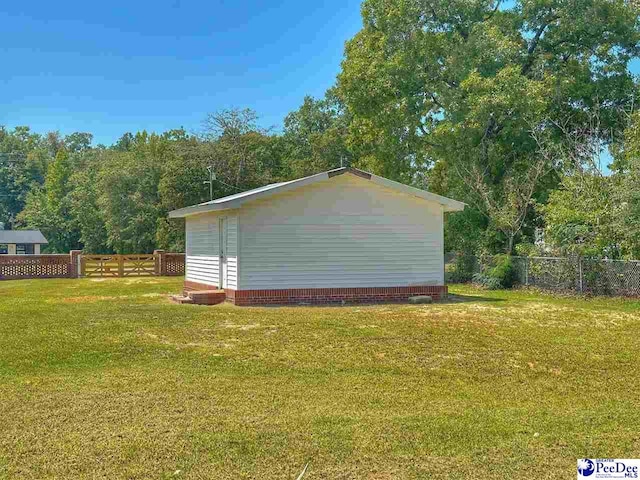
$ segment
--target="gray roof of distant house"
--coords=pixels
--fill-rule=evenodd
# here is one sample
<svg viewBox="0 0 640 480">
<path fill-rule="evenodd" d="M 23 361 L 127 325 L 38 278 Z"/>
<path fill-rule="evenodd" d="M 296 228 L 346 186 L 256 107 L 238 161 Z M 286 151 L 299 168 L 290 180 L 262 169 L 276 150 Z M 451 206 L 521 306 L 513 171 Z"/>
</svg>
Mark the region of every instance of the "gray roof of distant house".
<svg viewBox="0 0 640 480">
<path fill-rule="evenodd" d="M 47 240 L 39 230 L 0 230 L 0 244 L 48 244 Z"/>
</svg>

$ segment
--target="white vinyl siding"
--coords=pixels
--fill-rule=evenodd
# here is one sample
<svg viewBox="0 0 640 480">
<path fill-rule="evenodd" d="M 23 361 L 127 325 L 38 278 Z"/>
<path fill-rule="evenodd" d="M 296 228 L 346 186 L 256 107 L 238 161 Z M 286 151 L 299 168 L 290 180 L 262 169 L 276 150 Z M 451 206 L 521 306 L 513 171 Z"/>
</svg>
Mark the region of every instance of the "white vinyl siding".
<svg viewBox="0 0 640 480">
<path fill-rule="evenodd" d="M 186 269 L 185 276 L 186 280 L 214 286 L 219 286 L 219 240 L 218 215 L 209 215 L 192 216 L 186 219 Z"/>
<path fill-rule="evenodd" d="M 240 211 L 240 289 L 257 289 L 434 285 L 443 285 L 443 211 L 441 205 L 389 189 L 352 175 L 345 174 L 305 187 L 246 205 Z"/>
</svg>

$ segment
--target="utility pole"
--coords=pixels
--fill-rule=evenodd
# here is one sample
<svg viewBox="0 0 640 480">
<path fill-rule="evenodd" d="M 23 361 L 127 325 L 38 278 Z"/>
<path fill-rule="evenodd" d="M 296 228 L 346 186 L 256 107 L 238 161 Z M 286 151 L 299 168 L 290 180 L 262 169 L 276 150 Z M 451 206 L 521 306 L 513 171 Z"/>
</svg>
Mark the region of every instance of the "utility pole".
<svg viewBox="0 0 640 480">
<path fill-rule="evenodd" d="M 207 169 L 209 173 L 209 180 L 202 183 L 209 185 L 210 201 L 214 200 L 213 199 L 213 184 L 216 179 L 216 176 L 213 170 L 213 165 L 208 165 Z"/>
</svg>

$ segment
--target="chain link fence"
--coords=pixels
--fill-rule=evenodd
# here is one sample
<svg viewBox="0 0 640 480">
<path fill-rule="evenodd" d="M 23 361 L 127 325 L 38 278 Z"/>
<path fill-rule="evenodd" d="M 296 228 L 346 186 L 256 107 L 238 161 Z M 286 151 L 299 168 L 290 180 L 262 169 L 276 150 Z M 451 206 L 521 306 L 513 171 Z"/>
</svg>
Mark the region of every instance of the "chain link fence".
<svg viewBox="0 0 640 480">
<path fill-rule="evenodd" d="M 523 257 L 513 256 L 512 263 L 518 284 L 557 292 L 620 296 L 640 296 L 640 261 L 632 261 L 597 259 L 590 259 L 579 257 Z M 487 256 L 449 256 L 445 258 L 447 283 L 470 281 L 473 274 L 485 272 L 495 264 L 495 257 Z"/>
</svg>

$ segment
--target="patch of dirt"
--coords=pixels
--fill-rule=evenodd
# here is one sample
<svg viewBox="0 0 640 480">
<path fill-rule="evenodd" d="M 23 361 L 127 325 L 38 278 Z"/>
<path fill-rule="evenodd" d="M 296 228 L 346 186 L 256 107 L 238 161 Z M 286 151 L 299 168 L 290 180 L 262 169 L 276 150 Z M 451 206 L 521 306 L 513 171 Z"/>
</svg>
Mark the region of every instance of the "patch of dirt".
<svg viewBox="0 0 640 480">
<path fill-rule="evenodd" d="M 211 353 L 211 350 L 230 349 L 235 348 L 237 343 L 240 342 L 236 339 L 227 339 L 226 342 L 218 340 L 207 341 L 207 339 L 200 341 L 187 341 L 183 342 L 177 341 L 163 335 L 160 335 L 145 331 L 142 331 L 137 334 L 144 337 L 149 341 L 166 346 L 174 348 L 177 350 L 188 349 L 205 349 Z M 217 352 L 216 356 L 221 356 L 223 355 Z"/>
<path fill-rule="evenodd" d="M 259 324 L 240 324 L 224 323 L 220 325 L 222 328 L 235 329 L 241 330 L 244 331 L 259 328 L 262 326 Z M 266 326 L 262 328 L 272 328 L 272 326 Z"/>
<path fill-rule="evenodd" d="M 445 308 L 436 306 L 432 308 L 415 312 L 419 316 L 429 318 L 432 322 L 447 323 L 453 325 L 481 325 L 515 327 L 519 324 L 530 324 L 545 328 L 575 328 L 585 324 L 604 329 L 620 328 L 623 323 L 629 321 L 636 321 L 640 318 L 639 314 L 623 312 L 615 312 L 560 305 L 554 305 L 542 302 L 527 302 L 507 307 L 497 304 L 458 304 Z"/>
<path fill-rule="evenodd" d="M 79 297 L 69 297 L 61 299 L 61 303 L 73 303 L 71 304 L 80 303 L 89 303 L 106 300 L 113 300 L 119 297 L 107 296 L 81 296 Z"/>
<path fill-rule="evenodd" d="M 148 276 L 144 276 L 140 277 L 132 278 L 128 278 L 123 282 L 128 285 L 144 283 L 145 284 L 158 284 L 161 282 Z M 100 277 L 98 278 L 89 278 L 88 280 L 92 282 L 103 282 L 123 280 L 121 277 Z"/>
<path fill-rule="evenodd" d="M 151 279 L 150 277 L 139 277 L 137 278 L 131 278 L 127 279 L 125 283 L 129 285 L 134 284 L 144 283 L 145 284 L 156 284 L 160 283 L 159 281 Z"/>
<path fill-rule="evenodd" d="M 143 297 L 147 298 L 151 298 L 160 297 L 164 294 L 156 293 L 147 293 L 149 294 L 135 295 L 104 296 L 88 296 L 66 297 L 60 300 L 55 300 L 55 303 L 91 303 L 100 301 L 113 300 L 123 300 Z"/>
</svg>

